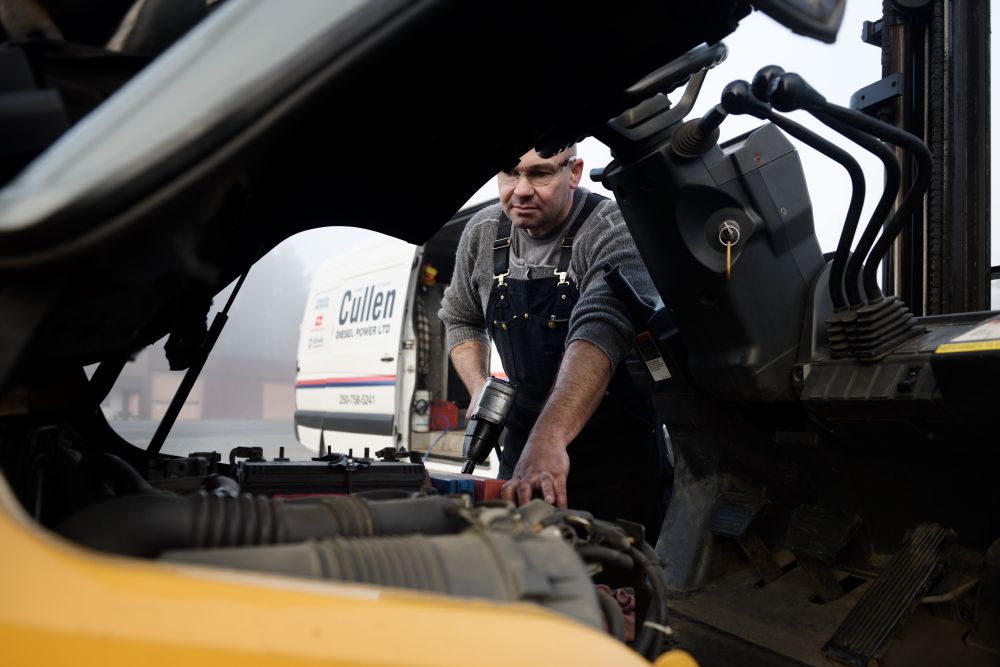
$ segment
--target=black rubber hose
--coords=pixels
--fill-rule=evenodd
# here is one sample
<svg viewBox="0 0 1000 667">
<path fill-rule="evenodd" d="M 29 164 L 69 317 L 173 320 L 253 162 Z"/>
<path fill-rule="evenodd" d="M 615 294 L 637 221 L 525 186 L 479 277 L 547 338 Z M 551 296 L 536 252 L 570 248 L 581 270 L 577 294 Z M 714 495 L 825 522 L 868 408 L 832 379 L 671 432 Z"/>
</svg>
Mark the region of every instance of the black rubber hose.
<svg viewBox="0 0 1000 667">
<path fill-rule="evenodd" d="M 117 554 L 144 557 L 152 557 L 174 544 L 191 544 L 195 532 L 192 514 L 192 504 L 180 497 L 167 494 L 145 494 L 115 497 L 92 505 L 74 514 L 55 526 L 55 532 L 76 543 L 98 550 Z"/>
<path fill-rule="evenodd" d="M 139 493 L 152 493 L 156 491 L 146 479 L 142 477 L 134 467 L 124 460 L 117 456 L 109 453 L 98 453 L 90 456 L 90 462 L 103 477 L 111 482 L 116 493 L 120 494 Z"/>
<path fill-rule="evenodd" d="M 313 502 L 286 502 L 261 496 L 224 497 L 203 492 L 186 497 L 164 494 L 144 494 L 116 497 L 87 507 L 56 526 L 56 532 L 71 540 L 92 548 L 113 553 L 151 558 L 169 549 L 176 549 L 275 544 L 338 536 L 360 537 L 417 533 L 448 534 L 464 529 L 467 524 L 456 514 L 457 500 L 435 496 L 404 500 L 370 501 L 349 496 L 324 498 Z"/>
<path fill-rule="evenodd" d="M 880 263 L 887 253 L 896 237 L 901 232 L 909 217 L 928 189 L 930 182 L 932 159 L 930 151 L 925 143 L 911 134 L 860 112 L 828 103 L 823 110 L 836 119 L 908 150 L 917 162 L 915 181 L 912 187 L 907 193 L 892 219 L 886 227 L 865 260 L 863 272 L 863 280 L 868 300 L 873 301 L 883 296 L 877 282 L 877 270 Z"/>
<path fill-rule="evenodd" d="M 644 542 L 637 548 L 633 547 L 629 553 L 648 581 L 651 588 L 651 601 L 645 617 L 642 621 L 636 620 L 636 636 L 635 649 L 652 662 L 660 653 L 664 636 L 660 626 L 665 626 L 668 618 L 667 597 L 668 593 L 666 576 L 658 557 L 649 545 Z"/>
<path fill-rule="evenodd" d="M 662 625 L 667 623 L 668 619 L 668 582 L 666 577 L 666 573 L 659 558 L 652 547 L 645 543 L 641 543 L 640 548 L 647 560 L 647 572 L 651 579 L 651 583 L 653 587 L 655 600 L 658 600 L 660 606 L 658 623 Z"/>
<path fill-rule="evenodd" d="M 667 623 L 667 589 L 666 576 L 654 551 L 645 541 L 638 541 L 638 546 L 634 545 L 620 527 L 600 520 L 593 520 L 590 528 L 598 543 L 579 546 L 576 552 L 606 555 L 606 552 L 615 552 L 627 558 L 633 565 L 624 571 L 634 574 L 639 586 L 644 580 L 651 598 L 642 621 L 637 616 L 636 623 L 636 637 L 632 648 L 651 661 L 659 654 L 662 644 L 663 634 L 660 628 Z"/>
<path fill-rule="evenodd" d="M 852 243 L 858 226 L 864 202 L 866 187 L 863 171 L 855 159 L 847 152 L 797 123 L 770 111 L 766 117 L 782 130 L 840 164 L 848 173 L 852 186 L 851 196 L 843 228 L 834 257 L 829 279 L 829 292 L 834 308 L 844 308 L 850 301 L 852 285 L 845 282 L 845 274 Z M 852 290 L 857 293 L 856 280 Z"/>
<path fill-rule="evenodd" d="M 914 185 L 908 192 L 896 213 L 873 248 L 865 261 L 863 274 L 865 288 L 871 301 L 883 296 L 876 279 L 878 267 L 889 251 L 895 239 L 903 229 L 915 208 L 919 205 L 930 184 L 932 164 L 932 157 L 926 145 L 921 140 L 918 151 L 906 145 L 916 159 L 918 166 Z"/>
<path fill-rule="evenodd" d="M 591 528 L 594 534 L 614 548 L 624 553 L 628 553 L 631 548 L 631 543 L 622 529 L 608 522 L 596 519 L 592 521 Z"/>
<path fill-rule="evenodd" d="M 583 560 L 590 562 L 594 562 L 618 568 L 627 571 L 631 571 L 635 566 L 633 560 L 626 554 L 618 550 L 591 544 L 587 544 L 577 548 L 577 552 Z"/>
<path fill-rule="evenodd" d="M 642 619 L 636 617 L 635 640 L 633 648 L 643 656 L 652 661 L 655 656 L 657 631 L 651 626 L 646 624 L 647 621 L 659 622 L 659 604 L 655 597 L 655 588 L 651 585 L 651 599 L 645 615 Z M 645 575 L 648 581 L 646 559 L 639 550 L 632 548 L 630 554 L 636 564 L 639 575 Z"/>
<path fill-rule="evenodd" d="M 851 305 L 862 305 L 867 298 L 873 298 L 866 292 L 865 297 L 861 295 L 859 278 L 864 266 L 864 261 L 879 234 L 899 191 L 901 176 L 900 164 L 893 151 L 879 140 L 855 129 L 825 114 L 815 113 L 815 117 L 833 130 L 838 132 L 879 158 L 885 170 L 886 179 L 882 194 L 862 234 L 855 252 L 847 262 L 845 277 L 848 299 Z"/>
</svg>

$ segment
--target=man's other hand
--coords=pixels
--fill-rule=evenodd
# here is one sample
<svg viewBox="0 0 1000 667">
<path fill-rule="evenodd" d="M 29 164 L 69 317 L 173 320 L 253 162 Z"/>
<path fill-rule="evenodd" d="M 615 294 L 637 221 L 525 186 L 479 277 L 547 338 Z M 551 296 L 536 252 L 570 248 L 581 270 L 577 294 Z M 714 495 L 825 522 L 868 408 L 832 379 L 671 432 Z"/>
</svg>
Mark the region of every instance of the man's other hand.
<svg viewBox="0 0 1000 667">
<path fill-rule="evenodd" d="M 539 490 L 544 501 L 564 509 L 568 507 L 566 485 L 570 463 L 565 447 L 530 439 L 521 455 L 510 480 L 505 483 L 501 490 L 501 498 L 522 505 L 530 501 L 535 491 Z"/>
</svg>

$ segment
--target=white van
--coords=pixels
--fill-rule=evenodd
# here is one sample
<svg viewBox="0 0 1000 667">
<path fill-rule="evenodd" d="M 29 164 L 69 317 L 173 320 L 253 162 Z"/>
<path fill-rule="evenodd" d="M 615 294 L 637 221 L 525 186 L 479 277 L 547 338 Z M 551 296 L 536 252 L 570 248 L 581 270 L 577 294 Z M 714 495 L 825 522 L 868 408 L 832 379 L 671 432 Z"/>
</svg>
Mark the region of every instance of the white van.
<svg viewBox="0 0 1000 667">
<path fill-rule="evenodd" d="M 461 451 L 469 394 L 449 363 L 443 325 L 437 315 L 444 289 L 452 276 L 458 240 L 470 217 L 496 200 L 463 210 L 422 247 L 385 236 L 374 239 L 324 263 L 314 278 L 300 327 L 295 420 L 297 438 L 303 445 L 318 452 L 323 444 L 336 452 L 373 453 L 385 447 L 425 452 L 424 462 L 431 470 L 457 471 L 462 465 Z M 495 476 L 498 464 L 494 453 L 486 464 L 477 467 L 477 474 Z M 491 362 L 491 374 L 505 377 L 494 347 Z M 429 265 L 436 273 L 436 282 L 428 287 L 421 278 Z M 458 424 L 448 417 L 458 413 Z"/>
</svg>

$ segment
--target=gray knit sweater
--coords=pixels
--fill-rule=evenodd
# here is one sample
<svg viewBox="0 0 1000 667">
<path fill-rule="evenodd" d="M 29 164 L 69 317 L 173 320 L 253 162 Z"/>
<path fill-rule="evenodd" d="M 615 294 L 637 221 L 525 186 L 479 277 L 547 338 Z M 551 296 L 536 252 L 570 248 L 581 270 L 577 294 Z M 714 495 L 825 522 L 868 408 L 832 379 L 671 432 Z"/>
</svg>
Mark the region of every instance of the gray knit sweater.
<svg viewBox="0 0 1000 667">
<path fill-rule="evenodd" d="M 586 340 L 603 350 L 615 368 L 632 345 L 633 327 L 623 303 L 614 297 L 602 277 L 605 265 L 620 265 L 625 276 L 648 304 L 657 303 L 657 295 L 616 203 L 606 200 L 599 204 L 574 238 L 568 276 L 580 291 L 580 298 L 571 314 L 566 345 L 575 340 Z M 484 315 L 493 283 L 492 245 L 502 207 L 498 204 L 479 211 L 465 227 L 458 246 L 454 276 L 445 292 L 439 316 L 446 325 L 448 349 L 468 340 L 489 341 Z M 552 276 L 558 259 L 558 250 L 563 237 L 582 208 L 587 191 L 579 187 L 574 193 L 573 209 L 568 219 L 562 226 L 540 242 L 518 228 L 513 228 L 509 279 L 533 279 Z M 523 258 L 544 258 L 541 265 L 529 265 Z"/>
</svg>

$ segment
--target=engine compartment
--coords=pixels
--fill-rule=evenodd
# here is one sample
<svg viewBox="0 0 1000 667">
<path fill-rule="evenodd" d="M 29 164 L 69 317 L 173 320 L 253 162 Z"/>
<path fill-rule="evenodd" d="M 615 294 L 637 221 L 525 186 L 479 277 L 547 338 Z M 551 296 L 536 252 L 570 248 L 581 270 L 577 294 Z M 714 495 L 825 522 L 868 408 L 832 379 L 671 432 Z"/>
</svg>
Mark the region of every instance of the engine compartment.
<svg viewBox="0 0 1000 667">
<path fill-rule="evenodd" d="M 1000 359 L 994 311 L 919 318 L 875 281 L 878 266 L 926 192 L 932 156 L 920 138 L 830 104 L 794 74 L 773 66 L 732 84 L 709 114 L 685 121 L 708 69 L 725 54 L 717 42 L 751 7 L 721 0 L 699 8 L 623 8 L 610 27 L 581 26 L 589 34 L 614 39 L 587 89 L 579 77 L 560 88 L 533 81 L 540 112 L 511 120 L 470 73 L 483 64 L 468 45 L 476 36 L 449 34 L 451 25 L 504 25 L 503 19 L 452 4 L 384 6 L 359 45 L 352 57 L 376 63 L 365 74 L 341 79 L 335 66 L 296 72 L 303 104 L 261 116 L 179 158 L 105 202 L 81 201 L 32 227 L 3 217 L 0 465 L 21 506 L 41 526 L 90 549 L 158 562 L 155 576 L 193 565 L 392 587 L 509 603 L 529 601 L 592 630 L 627 640 L 620 590 L 634 590 L 634 649 L 651 659 L 678 640 L 711 664 L 730 649 L 757 662 L 900 664 L 938 649 L 950 664 L 989 664 L 999 652 L 1000 459 L 992 417 Z M 615 157 L 599 177 L 613 190 L 666 306 L 636 321 L 649 332 L 672 375 L 653 386 L 678 459 L 674 498 L 655 553 L 637 529 L 535 504 L 522 508 L 445 497 L 276 499 L 241 493 L 239 467 L 210 452 L 179 459 L 138 450 L 111 430 L 96 406 L 131 354 L 170 330 L 189 337 L 188 366 L 210 332 L 185 326 L 202 316 L 207 299 L 290 231 L 361 218 L 378 201 L 368 224 L 416 240 L 452 209 L 475 181 L 532 145 L 551 152 L 589 133 L 611 146 Z M 830 258 L 820 252 L 800 162 L 789 136 L 841 163 L 855 185 L 841 241 Z M 783 114 L 802 109 L 884 161 L 886 178 L 877 212 L 861 227 L 856 171 L 832 142 L 818 140 Z M 403 135 L 415 137 L 421 176 L 387 198 L 380 175 L 386 151 Z M 559 30 L 561 15 L 542 15 L 533 34 L 511 47 L 503 30 L 488 33 L 497 60 Z M 759 129 L 720 145 L 718 129 L 731 115 L 751 115 L 764 123 Z M 447 190 L 430 187 L 430 179 L 467 155 L 469 145 L 482 148 Z M 625 89 L 641 72 L 678 55 L 695 37 L 709 42 Z M 354 156 L 319 175 L 303 154 Z M 335 212 L 326 195 L 331 181 L 358 195 Z M 487 113 L 488 118 L 444 117 L 459 102 Z M 411 77 L 413 71 L 440 71 L 451 63 L 450 77 Z M 93 361 L 102 365 L 89 381 L 79 367 Z M 433 100 L 402 113 L 400 100 Z M 676 106 L 664 94 L 688 83 Z M 417 215 L 402 215 L 419 198 Z"/>
</svg>

